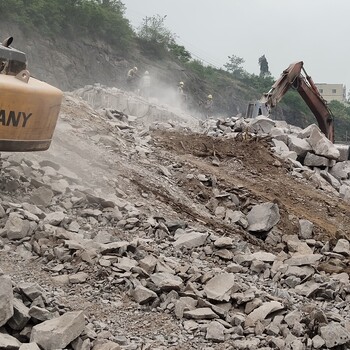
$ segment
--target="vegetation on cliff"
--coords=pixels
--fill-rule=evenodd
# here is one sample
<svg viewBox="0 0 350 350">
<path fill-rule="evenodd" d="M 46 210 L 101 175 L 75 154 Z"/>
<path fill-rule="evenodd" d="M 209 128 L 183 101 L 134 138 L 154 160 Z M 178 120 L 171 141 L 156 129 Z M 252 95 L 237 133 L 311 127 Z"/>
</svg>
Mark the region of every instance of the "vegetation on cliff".
<svg viewBox="0 0 350 350">
<path fill-rule="evenodd" d="M 121 0 L 7 0 L 0 2 L 0 11 L 1 17 L 16 23 L 27 31 L 34 30 L 39 31 L 44 35 L 53 38 L 58 35 L 65 37 L 69 40 L 74 40 L 85 37 L 89 37 L 108 44 L 126 58 L 137 48 L 139 52 L 149 58 L 158 60 L 167 59 L 173 60 L 178 64 L 183 67 L 198 85 L 190 87 L 195 91 L 202 91 L 199 96 L 209 92 L 216 97 L 216 109 L 229 115 L 235 115 L 239 110 L 234 99 L 246 101 L 257 99 L 271 88 L 274 78 L 269 74 L 263 74 L 257 75 L 246 72 L 242 67 L 244 59 L 233 55 L 228 57 L 228 61 L 223 68 L 214 67 L 192 57 L 191 53 L 183 46 L 176 43 L 176 35 L 167 29 L 165 25 L 165 18 L 158 15 L 145 18 L 139 28 L 134 29 L 125 15 L 125 6 Z M 297 92 L 289 91 L 280 103 L 279 108 L 288 122 L 303 127 L 315 122 L 312 114 Z M 335 116 L 336 136 L 338 140 L 344 140 L 348 137 L 346 131 L 350 121 L 350 108 L 338 103 L 332 102 L 330 106 Z"/>
</svg>

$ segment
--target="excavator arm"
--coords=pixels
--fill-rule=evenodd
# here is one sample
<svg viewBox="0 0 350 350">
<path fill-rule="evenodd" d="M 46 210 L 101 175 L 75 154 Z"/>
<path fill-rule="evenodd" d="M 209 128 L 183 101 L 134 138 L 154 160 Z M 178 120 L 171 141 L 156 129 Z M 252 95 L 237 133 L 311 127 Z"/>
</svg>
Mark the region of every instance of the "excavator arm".
<svg viewBox="0 0 350 350">
<path fill-rule="evenodd" d="M 306 71 L 303 67 L 303 62 L 301 61 L 292 64 L 282 73 L 280 78 L 274 83 L 269 92 L 264 94 L 258 104 L 254 104 L 249 105 L 247 116 L 252 117 L 267 112 L 269 114 L 272 108 L 276 106 L 277 104 L 291 87 L 295 88 L 299 93 L 312 112 L 315 116 L 321 130 L 327 137 L 330 141 L 334 142 L 334 118 L 326 102 L 319 93 L 311 77 L 307 75 Z M 305 76 L 301 73 L 304 72 Z M 254 105 L 255 108 L 251 107 Z"/>
</svg>

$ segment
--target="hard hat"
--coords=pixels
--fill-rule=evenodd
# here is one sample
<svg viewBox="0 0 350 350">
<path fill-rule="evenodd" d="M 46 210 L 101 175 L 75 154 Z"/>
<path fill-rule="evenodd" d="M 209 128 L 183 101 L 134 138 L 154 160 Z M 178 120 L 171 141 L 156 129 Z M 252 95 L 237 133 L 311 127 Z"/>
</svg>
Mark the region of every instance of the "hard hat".
<svg viewBox="0 0 350 350">
<path fill-rule="evenodd" d="M 207 97 L 208 99 L 212 99 L 212 95 L 210 93 Z"/>
<path fill-rule="evenodd" d="M 181 81 L 180 83 L 179 81 L 179 85 L 183 86 L 184 84 L 185 83 Z"/>
<path fill-rule="evenodd" d="M 138 71 L 138 68 L 136 66 L 132 69 L 135 71 Z"/>
</svg>

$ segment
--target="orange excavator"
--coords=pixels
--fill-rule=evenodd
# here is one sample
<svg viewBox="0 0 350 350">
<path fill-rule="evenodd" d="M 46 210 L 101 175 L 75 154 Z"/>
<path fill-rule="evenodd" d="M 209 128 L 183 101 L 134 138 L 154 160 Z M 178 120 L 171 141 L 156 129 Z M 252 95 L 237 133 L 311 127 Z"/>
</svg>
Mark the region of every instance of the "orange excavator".
<svg viewBox="0 0 350 350">
<path fill-rule="evenodd" d="M 47 150 L 50 146 L 57 121 L 62 101 L 63 95 L 62 91 L 46 83 L 32 77 L 27 69 L 27 64 L 26 55 L 22 52 L 11 47 L 13 38 L 9 37 L 0 44 L 0 152 L 5 151 L 19 152 L 40 151 Z"/>
<path fill-rule="evenodd" d="M 303 67 L 303 61 L 293 63 L 285 70 L 283 72 L 278 80 L 274 83 L 269 92 L 264 94 L 260 101 L 249 103 L 246 115 L 249 118 L 253 118 L 259 115 L 264 115 L 269 116 L 272 108 L 276 106 L 290 88 L 295 88 L 299 93 L 316 118 L 320 129 L 327 137 L 330 141 L 334 142 L 334 117 L 326 102 L 320 94 L 311 77 L 308 75 Z"/>
</svg>

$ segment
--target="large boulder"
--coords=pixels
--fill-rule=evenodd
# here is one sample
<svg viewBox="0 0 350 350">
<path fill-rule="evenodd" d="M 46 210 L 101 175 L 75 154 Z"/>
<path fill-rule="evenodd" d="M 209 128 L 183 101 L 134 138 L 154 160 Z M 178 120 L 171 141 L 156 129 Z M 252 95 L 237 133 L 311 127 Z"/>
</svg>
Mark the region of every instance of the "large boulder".
<svg viewBox="0 0 350 350">
<path fill-rule="evenodd" d="M 250 212 L 248 213 L 247 218 L 249 224 L 248 231 L 255 232 L 266 232 L 268 231 L 279 222 L 280 218 L 279 210 L 278 205 L 270 202 L 256 205 L 252 208 Z"/>
</svg>

